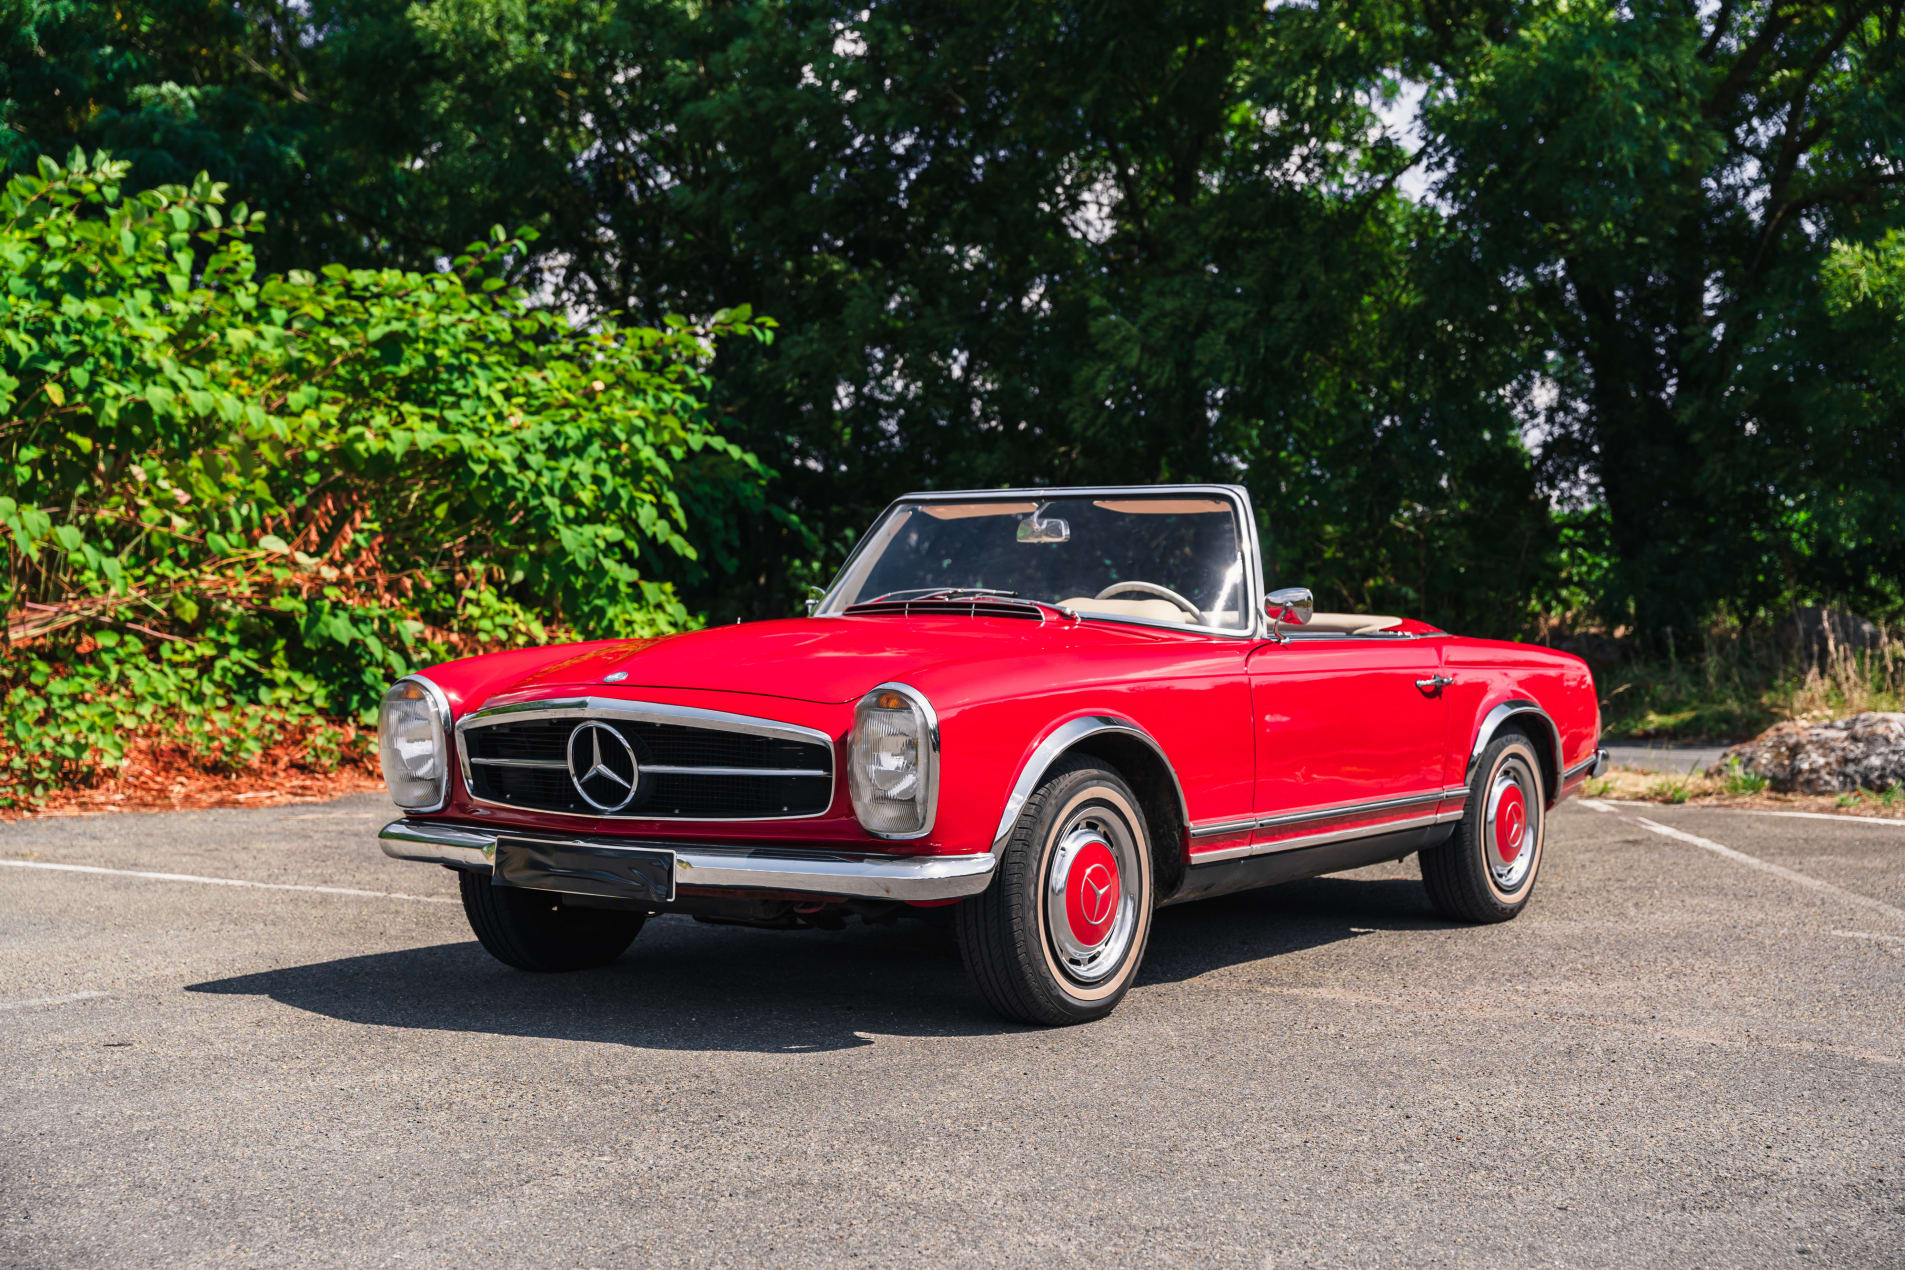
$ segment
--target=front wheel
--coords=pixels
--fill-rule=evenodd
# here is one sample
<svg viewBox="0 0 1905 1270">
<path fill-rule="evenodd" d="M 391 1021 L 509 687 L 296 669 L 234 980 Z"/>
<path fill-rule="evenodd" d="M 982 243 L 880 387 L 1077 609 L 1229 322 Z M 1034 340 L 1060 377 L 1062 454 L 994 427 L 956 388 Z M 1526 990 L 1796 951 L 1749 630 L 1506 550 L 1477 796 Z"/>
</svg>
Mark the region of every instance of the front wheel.
<svg viewBox="0 0 1905 1270">
<path fill-rule="evenodd" d="M 646 913 L 563 905 L 553 892 L 494 885 L 488 875 L 462 870 L 459 874 L 462 901 L 470 926 L 485 950 L 504 963 L 518 969 L 540 972 L 570 971 L 605 966 L 618 958 L 636 937 L 645 922 Z"/>
<path fill-rule="evenodd" d="M 1517 732 L 1494 740 L 1482 753 L 1471 778 L 1466 807 L 1455 832 L 1446 843 L 1420 853 L 1421 875 L 1435 910 L 1448 919 L 1491 924 L 1512 919 L 1527 905 L 1534 889 L 1545 838 L 1545 802 L 1540 762 L 1531 743 Z"/>
<path fill-rule="evenodd" d="M 1060 1025 L 1091 1021 L 1109 1014 L 1132 984 L 1146 948 L 1154 901 L 1150 846 L 1137 797 L 1117 773 L 1080 759 L 1062 761 L 1028 800 L 1001 855 L 989 889 L 957 906 L 956 927 L 963 959 L 980 992 L 993 1007 L 1010 1018 L 1031 1024 Z"/>
</svg>

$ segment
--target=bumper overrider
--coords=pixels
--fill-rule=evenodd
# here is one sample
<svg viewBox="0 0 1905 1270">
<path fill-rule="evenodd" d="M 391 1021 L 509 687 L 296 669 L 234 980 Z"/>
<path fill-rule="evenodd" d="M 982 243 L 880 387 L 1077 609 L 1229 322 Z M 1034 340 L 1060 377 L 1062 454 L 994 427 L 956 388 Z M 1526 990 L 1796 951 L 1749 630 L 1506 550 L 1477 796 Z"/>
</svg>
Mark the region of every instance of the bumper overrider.
<svg viewBox="0 0 1905 1270">
<path fill-rule="evenodd" d="M 896 856 L 821 850 L 677 843 L 501 830 L 420 819 L 401 819 L 386 825 L 379 835 L 383 852 L 394 859 L 434 863 L 481 873 L 497 873 L 505 884 L 580 894 L 668 902 L 681 887 L 804 893 L 817 896 L 920 902 L 952 900 L 979 893 L 989 885 L 995 862 L 990 853 L 929 856 Z"/>
</svg>

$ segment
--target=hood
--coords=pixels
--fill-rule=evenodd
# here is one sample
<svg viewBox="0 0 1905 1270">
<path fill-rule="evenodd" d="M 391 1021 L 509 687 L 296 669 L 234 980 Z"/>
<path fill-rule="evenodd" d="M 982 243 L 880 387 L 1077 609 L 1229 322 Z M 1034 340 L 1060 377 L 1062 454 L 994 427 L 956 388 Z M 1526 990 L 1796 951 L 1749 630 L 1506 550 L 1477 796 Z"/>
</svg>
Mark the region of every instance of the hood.
<svg viewBox="0 0 1905 1270">
<path fill-rule="evenodd" d="M 883 681 L 902 680 L 924 667 L 979 660 L 1033 658 L 1052 648 L 1055 640 L 1127 641 L 1155 638 L 1140 629 L 1099 623 L 1079 624 L 961 616 L 905 618 L 872 616 L 786 619 L 718 627 L 657 639 L 601 642 L 581 646 L 515 681 L 494 685 L 499 693 L 553 692 L 598 686 L 613 672 L 627 675 L 614 686 L 619 690 L 646 688 L 732 691 L 820 703 L 852 702 Z"/>
</svg>

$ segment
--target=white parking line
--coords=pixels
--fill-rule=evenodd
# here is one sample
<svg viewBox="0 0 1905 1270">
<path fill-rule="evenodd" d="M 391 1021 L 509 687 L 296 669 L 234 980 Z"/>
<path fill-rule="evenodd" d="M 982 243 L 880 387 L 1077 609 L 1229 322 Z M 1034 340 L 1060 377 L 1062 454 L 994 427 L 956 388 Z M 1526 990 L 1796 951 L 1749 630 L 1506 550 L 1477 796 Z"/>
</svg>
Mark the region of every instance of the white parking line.
<svg viewBox="0 0 1905 1270">
<path fill-rule="evenodd" d="M 108 993 L 97 991 L 86 991 L 71 994 L 6 1002 L 0 1002 L 0 1011 L 6 1011 L 31 1008 L 54 1006 L 107 997 Z"/>
<path fill-rule="evenodd" d="M 1790 811 L 1735 807 L 1714 807 L 1701 805 L 1697 809 L 1704 812 L 1724 812 L 1734 814 L 1818 820 L 1845 824 L 1905 830 L 1905 819 L 1896 819 L 1820 812 Z M 1624 807 L 1639 807 L 1654 805 L 1639 801 L 1606 799 L 1597 801 Z"/>
<path fill-rule="evenodd" d="M 0 859 L 0 866 L 71 872 L 164 881 L 245 888 L 289 891 L 443 904 L 455 904 L 461 902 L 455 899 L 349 888 L 264 882 L 194 875 L 125 870 L 102 867 L 35 861 Z"/>
<path fill-rule="evenodd" d="M 1712 852 L 1740 864 L 1773 874 L 1793 883 L 1834 895 L 1846 901 L 1905 922 L 1905 910 L 1868 896 L 1853 892 L 1791 869 L 1765 861 L 1709 839 L 1670 827 L 1642 816 L 1628 814 L 1601 800 L 1583 799 L 1584 806 L 1642 826 L 1656 833 Z"/>
</svg>

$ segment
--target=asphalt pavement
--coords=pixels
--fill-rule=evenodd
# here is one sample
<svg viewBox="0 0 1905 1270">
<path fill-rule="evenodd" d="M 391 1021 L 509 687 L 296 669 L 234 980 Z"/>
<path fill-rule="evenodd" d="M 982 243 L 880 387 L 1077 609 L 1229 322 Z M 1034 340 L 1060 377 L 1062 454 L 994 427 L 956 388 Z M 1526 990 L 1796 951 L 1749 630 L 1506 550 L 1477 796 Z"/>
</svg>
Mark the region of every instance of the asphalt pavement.
<svg viewBox="0 0 1905 1270">
<path fill-rule="evenodd" d="M 1905 1265 L 1905 825 L 1668 807 L 1570 803 L 1557 814 L 1534 904 L 1514 923 L 1460 928 L 1431 915 L 1413 861 L 1164 911 L 1138 986 L 1108 1021 L 1059 1031 L 1005 1025 L 977 1001 L 944 934 L 924 924 L 776 933 L 659 919 L 614 967 L 566 977 L 525 976 L 491 961 L 470 938 L 447 871 L 386 860 L 373 840 L 388 806 L 364 797 L 311 807 L 31 820 L 0 827 L 0 1265 L 382 1265 L 1697 1266 Z"/>
</svg>

